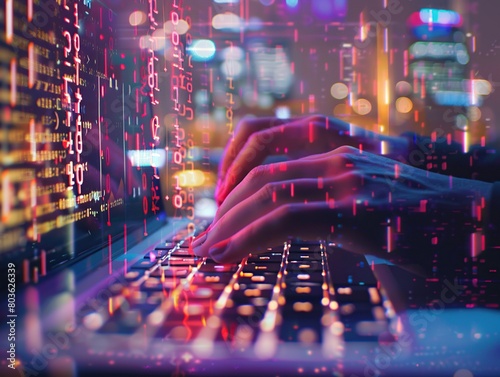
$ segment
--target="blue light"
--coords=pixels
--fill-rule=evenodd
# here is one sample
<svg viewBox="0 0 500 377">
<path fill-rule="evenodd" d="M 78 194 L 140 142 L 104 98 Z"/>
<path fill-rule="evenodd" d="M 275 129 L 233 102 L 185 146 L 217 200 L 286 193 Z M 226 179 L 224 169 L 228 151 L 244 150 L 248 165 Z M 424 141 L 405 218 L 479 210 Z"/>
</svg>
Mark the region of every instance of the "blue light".
<svg viewBox="0 0 500 377">
<path fill-rule="evenodd" d="M 214 42 L 210 40 L 206 39 L 200 39 L 198 40 L 194 40 L 191 45 L 186 50 L 191 54 L 194 61 L 208 61 L 212 59 L 215 55 L 216 51 L 216 47 Z"/>
<path fill-rule="evenodd" d="M 449 10 L 424 8 L 420 10 L 420 19 L 423 23 L 432 24 L 437 24 L 451 26 L 459 26 L 461 23 L 461 16 L 456 12 Z"/>
<path fill-rule="evenodd" d="M 434 100 L 437 105 L 446 106 L 460 106 L 464 107 L 475 106 L 480 106 L 482 103 L 482 99 L 476 95 L 469 92 L 455 91 L 439 91 L 433 94 Z"/>
<path fill-rule="evenodd" d="M 432 41 L 438 39 L 442 37 L 446 37 L 451 35 L 452 27 L 447 25 L 442 25 L 436 24 L 431 27 L 431 26 L 427 24 L 423 24 L 412 28 L 411 30 L 414 36 L 419 39 L 424 39 Z"/>
<path fill-rule="evenodd" d="M 296 7 L 298 4 L 298 0 L 286 0 L 286 2 L 287 6 L 292 7 Z"/>
<path fill-rule="evenodd" d="M 312 10 L 316 17 L 325 20 L 342 20 L 346 16 L 347 10 L 347 0 L 312 0 L 311 6 Z"/>
</svg>

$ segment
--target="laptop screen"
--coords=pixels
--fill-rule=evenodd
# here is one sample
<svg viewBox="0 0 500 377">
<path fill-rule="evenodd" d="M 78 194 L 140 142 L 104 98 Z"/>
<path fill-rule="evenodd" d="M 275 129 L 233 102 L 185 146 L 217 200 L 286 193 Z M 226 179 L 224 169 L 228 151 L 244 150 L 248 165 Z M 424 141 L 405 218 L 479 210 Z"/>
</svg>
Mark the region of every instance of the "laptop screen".
<svg viewBox="0 0 500 377">
<path fill-rule="evenodd" d="M 163 224 L 166 220 L 164 200 L 172 218 L 193 217 L 192 198 L 182 187 L 184 177 L 179 171 L 191 169 L 185 143 L 193 143 L 181 125 L 194 114 L 188 103 L 186 84 L 171 74 L 189 64 L 184 61 L 186 35 L 166 33 L 163 23 L 178 24 L 182 7 L 175 1 L 161 5 L 153 1 L 91 1 L 47 0 L 22 2 L 7 0 L 0 19 L 2 31 L 0 61 L 1 113 L 0 187 L 1 197 L 0 260 L 15 262 L 24 282 L 33 281 L 55 269 L 104 247 L 110 255 L 103 255 L 103 261 L 119 253 Z M 165 44 L 175 43 L 171 58 L 165 60 Z M 112 247 L 114 241 L 121 238 L 125 240 L 123 248 Z M 171 178 L 165 177 L 168 155 L 173 160 L 168 170 Z"/>
</svg>

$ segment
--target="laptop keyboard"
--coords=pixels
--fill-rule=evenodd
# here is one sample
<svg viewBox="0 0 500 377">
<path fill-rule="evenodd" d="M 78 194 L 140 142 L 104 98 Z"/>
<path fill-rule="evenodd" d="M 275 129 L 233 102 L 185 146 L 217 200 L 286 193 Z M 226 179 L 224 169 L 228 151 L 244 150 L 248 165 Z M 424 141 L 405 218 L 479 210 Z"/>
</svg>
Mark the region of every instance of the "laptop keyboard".
<svg viewBox="0 0 500 377">
<path fill-rule="evenodd" d="M 241 350 L 251 349 L 260 356 L 273 355 L 283 341 L 319 345 L 330 357 L 341 351 L 345 341 L 376 341 L 381 334 L 388 334 L 390 321 L 395 316 L 390 304 L 382 295 L 370 267 L 362 257 L 322 243 L 288 242 L 255 255 L 251 254 L 237 264 L 220 264 L 208 258 L 195 256 L 188 246 L 189 239 L 183 243 L 172 242 L 149 253 L 130 267 L 121 284 L 112 285 L 107 310 L 90 310 L 83 320 L 86 327 L 96 334 L 136 334 L 149 341 L 171 342 L 175 344 L 190 344 L 200 356 L 210 356 L 217 342 L 225 342 L 229 348 Z M 345 265 L 353 266 L 346 270 Z"/>
</svg>

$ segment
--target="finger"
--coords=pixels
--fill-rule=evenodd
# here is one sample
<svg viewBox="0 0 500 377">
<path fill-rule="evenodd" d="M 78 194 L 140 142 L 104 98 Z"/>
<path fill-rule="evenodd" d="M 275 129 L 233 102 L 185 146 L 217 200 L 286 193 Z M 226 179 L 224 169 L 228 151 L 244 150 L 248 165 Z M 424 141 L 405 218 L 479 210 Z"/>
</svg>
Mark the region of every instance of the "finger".
<svg viewBox="0 0 500 377">
<path fill-rule="evenodd" d="M 224 213 L 230 209 L 254 194 L 268 183 L 283 181 L 294 179 L 309 178 L 316 178 L 323 175 L 324 171 L 324 164 L 316 163 L 310 163 L 299 160 L 290 161 L 259 166 L 255 168 L 235 187 L 224 201 L 219 208 L 219 212 Z"/>
<path fill-rule="evenodd" d="M 233 211 L 237 208 L 241 208 L 241 214 L 245 213 L 244 221 L 251 221 L 253 216 L 257 217 L 262 216 L 272 208 L 270 207 L 276 207 L 288 201 L 297 202 L 305 202 L 339 200 L 346 196 L 354 193 L 352 189 L 360 181 L 354 179 L 355 177 L 347 172 L 334 177 L 326 178 L 319 177 L 313 178 L 304 178 L 270 182 L 261 187 L 253 194 L 240 202 L 235 206 L 224 205 L 220 207 L 214 219 L 214 224 L 229 212 Z"/>
<path fill-rule="evenodd" d="M 259 165 L 268 157 L 272 155 L 284 154 L 298 158 L 312 154 L 323 153 L 332 150 L 334 144 L 325 128 L 325 122 L 317 117 L 313 117 L 271 128 L 253 133 L 237 154 L 227 171 L 224 177 L 221 177 L 221 182 L 216 193 L 216 197 L 219 204 L 223 201 L 230 191 L 255 167 Z"/>
<path fill-rule="evenodd" d="M 219 171 L 219 176 L 224 177 L 229 167 L 240 150 L 250 136 L 255 132 L 293 121 L 294 119 L 263 118 L 262 118 L 255 119 L 243 119 L 237 126 L 233 137 L 226 146 L 220 166 Z"/>
<path fill-rule="evenodd" d="M 264 156 L 259 159 L 256 158 L 251 167 L 244 169 L 247 173 L 252 167 L 261 163 L 270 152 L 283 149 L 288 148 L 290 155 L 295 155 L 304 156 L 313 153 L 318 153 L 326 151 L 324 144 L 331 143 L 329 150 L 334 146 L 344 144 L 350 144 L 349 132 L 351 125 L 339 119 L 326 117 L 322 115 L 313 115 L 307 117 L 287 119 L 286 120 L 273 118 L 246 120 L 240 122 L 236 130 L 234 138 L 228 144 L 223 156 L 219 171 L 219 180 L 217 184 L 215 195 L 219 205 L 227 194 L 219 195 L 223 188 L 224 183 L 228 169 L 232 166 L 235 159 L 239 156 L 250 138 L 256 133 L 270 128 L 274 128 L 283 132 L 279 126 L 284 126 L 295 125 L 300 131 L 300 135 L 294 136 L 289 134 L 286 139 L 281 139 L 285 142 L 278 143 L 273 149 L 266 146 L 270 141 L 269 134 L 262 134 L 257 137 L 252 148 L 247 149 L 243 155 L 245 160 L 249 159 L 254 161 L 253 152 L 264 152 Z M 293 142 L 307 143 L 308 148 L 304 150 L 291 144 Z M 240 179 L 245 175 L 242 173 L 239 178 Z M 267 155 L 265 151 L 261 149 L 267 149 Z M 235 183 L 240 182 L 236 178 Z M 321 142 L 323 147 L 319 148 Z M 231 190 L 224 189 L 226 192 Z M 335 144 L 331 144 L 334 140 Z"/>
<path fill-rule="evenodd" d="M 380 254 L 381 251 L 367 245 L 383 242 L 383 231 L 376 232 L 381 239 L 373 239 L 372 231 L 369 237 L 364 237 L 360 232 L 358 218 L 354 216 L 346 216 L 345 214 L 350 206 L 350 200 L 342 203 L 338 209 L 332 210 L 327 203 L 322 202 L 308 203 L 294 203 L 281 206 L 243 228 L 235 234 L 216 244 L 209 249 L 209 256 L 219 262 L 226 263 L 238 261 L 250 253 L 255 254 L 266 251 L 267 247 L 275 246 L 287 240 L 291 236 L 309 240 L 326 239 L 331 239 L 335 241 L 341 241 L 344 248 L 351 251 L 364 254 L 371 253 Z M 385 226 L 384 222 L 377 219 L 375 224 L 371 224 L 364 218 L 362 222 L 365 227 Z M 339 219 L 337 215 L 344 212 L 342 227 L 338 225 Z"/>
<path fill-rule="evenodd" d="M 229 237 L 259 218 L 264 216 L 269 212 L 283 205 L 293 203 L 321 202 L 322 201 L 329 204 L 332 209 L 336 201 L 353 193 L 347 192 L 346 188 L 353 185 L 352 175 L 345 174 L 342 176 L 329 179 L 326 182 L 321 179 L 303 179 L 280 182 L 272 182 L 263 187 L 254 194 L 232 208 L 226 213 L 218 213 L 212 225 L 211 230 L 203 240 L 192 245 L 199 248 L 198 253 L 207 256 L 209 247 Z M 338 197 L 334 192 L 335 187 L 344 193 Z"/>
<path fill-rule="evenodd" d="M 334 177 L 347 171 L 352 170 L 355 166 L 352 162 L 353 156 L 360 153 L 355 148 L 349 147 L 341 147 L 329 152 L 315 156 L 314 159 L 307 158 L 259 166 L 254 168 L 247 175 L 231 192 L 220 206 L 219 210 L 223 212 L 236 205 L 270 182 L 283 181 L 293 179 L 327 177 Z M 363 159 L 368 159 L 368 156 L 363 156 Z"/>
</svg>

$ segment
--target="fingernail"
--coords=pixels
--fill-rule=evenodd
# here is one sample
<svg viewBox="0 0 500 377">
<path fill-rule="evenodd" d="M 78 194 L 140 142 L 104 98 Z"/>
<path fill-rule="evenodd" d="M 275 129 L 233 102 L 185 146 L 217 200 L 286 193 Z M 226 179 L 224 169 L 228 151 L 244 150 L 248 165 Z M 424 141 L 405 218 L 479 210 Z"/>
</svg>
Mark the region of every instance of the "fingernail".
<svg viewBox="0 0 500 377">
<path fill-rule="evenodd" d="M 197 237 L 191 244 L 192 247 L 197 247 L 203 244 L 205 241 L 207 237 L 208 232 L 206 231 L 204 231 L 204 232 L 197 236 Z"/>
<path fill-rule="evenodd" d="M 227 242 L 223 242 L 215 245 L 211 248 L 210 247 L 208 255 L 209 253 L 210 258 L 216 261 L 219 261 L 221 256 L 223 255 L 227 248 L 228 243 Z"/>
</svg>

